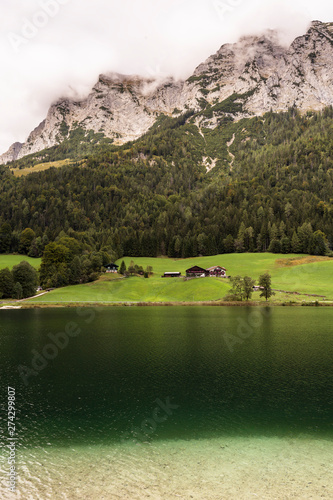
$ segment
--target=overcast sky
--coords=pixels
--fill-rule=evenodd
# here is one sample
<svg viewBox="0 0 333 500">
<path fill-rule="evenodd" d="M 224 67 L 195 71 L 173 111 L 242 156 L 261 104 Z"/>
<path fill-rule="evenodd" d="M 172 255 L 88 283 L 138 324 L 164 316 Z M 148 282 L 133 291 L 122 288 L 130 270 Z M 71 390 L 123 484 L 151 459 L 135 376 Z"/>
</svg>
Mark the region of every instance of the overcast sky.
<svg viewBox="0 0 333 500">
<path fill-rule="evenodd" d="M 161 77 L 171 74 L 178 78 L 188 77 L 196 66 L 218 50 L 223 43 L 234 42 L 243 34 L 259 33 L 267 28 L 284 30 L 284 39 L 287 44 L 295 37 L 304 33 L 311 20 L 333 21 L 333 0 L 117 0 L 0 0 L 0 59 L 1 65 L 0 94 L 0 154 L 16 141 L 24 142 L 28 135 L 45 117 L 50 104 L 61 96 L 84 96 L 95 83 L 100 73 L 115 71 L 121 73 Z"/>
</svg>

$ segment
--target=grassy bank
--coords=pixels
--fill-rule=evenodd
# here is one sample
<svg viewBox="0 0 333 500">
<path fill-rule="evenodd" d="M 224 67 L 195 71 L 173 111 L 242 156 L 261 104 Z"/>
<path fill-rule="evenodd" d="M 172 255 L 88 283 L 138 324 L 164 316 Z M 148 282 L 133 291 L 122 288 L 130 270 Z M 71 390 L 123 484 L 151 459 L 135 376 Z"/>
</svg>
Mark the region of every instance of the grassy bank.
<svg viewBox="0 0 333 500">
<path fill-rule="evenodd" d="M 175 302 L 212 301 L 222 299 L 226 294 L 230 287 L 228 281 L 221 279 L 211 278 L 203 279 L 199 284 L 199 279 L 195 280 L 185 281 L 177 278 L 173 279 L 168 279 L 153 277 L 149 279 L 145 279 L 141 277 L 124 278 L 120 280 L 111 280 L 107 277 L 103 277 L 99 280 L 89 284 L 73 286 L 55 290 L 35 299 L 30 300 L 37 303 L 60 302 L 70 302 L 74 301 L 85 302 L 136 302 Z"/>
</svg>

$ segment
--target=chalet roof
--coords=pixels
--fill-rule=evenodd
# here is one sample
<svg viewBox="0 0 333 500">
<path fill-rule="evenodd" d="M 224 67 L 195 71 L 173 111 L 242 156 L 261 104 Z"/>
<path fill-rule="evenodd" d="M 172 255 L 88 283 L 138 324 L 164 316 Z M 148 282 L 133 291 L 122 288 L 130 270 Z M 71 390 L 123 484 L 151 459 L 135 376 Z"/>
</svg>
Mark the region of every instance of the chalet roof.
<svg viewBox="0 0 333 500">
<path fill-rule="evenodd" d="M 198 266 L 194 266 L 186 270 L 187 273 L 194 272 L 201 272 L 205 273 L 206 271 L 207 270 Z"/>
<path fill-rule="evenodd" d="M 113 263 L 110 263 L 104 266 L 105 267 L 114 267 L 118 268 L 119 266 L 118 265 Z"/>
<path fill-rule="evenodd" d="M 212 271 L 216 269 L 221 269 L 225 270 L 227 269 L 221 266 L 214 266 L 206 269 L 208 270 L 206 271 Z"/>
</svg>

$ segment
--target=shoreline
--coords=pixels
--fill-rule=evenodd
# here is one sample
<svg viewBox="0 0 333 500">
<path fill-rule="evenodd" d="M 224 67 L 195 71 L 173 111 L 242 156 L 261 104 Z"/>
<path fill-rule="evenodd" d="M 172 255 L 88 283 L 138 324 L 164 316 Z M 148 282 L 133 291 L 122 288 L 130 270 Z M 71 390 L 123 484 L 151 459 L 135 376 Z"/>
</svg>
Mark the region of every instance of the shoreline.
<svg viewBox="0 0 333 500">
<path fill-rule="evenodd" d="M 7 304 L 0 304 L 0 310 L 36 309 L 41 308 L 65 308 L 88 307 L 158 307 L 162 306 L 167 307 L 187 306 L 188 307 L 202 306 L 225 307 L 333 307 L 333 302 L 321 302 L 317 301 L 305 302 L 278 302 L 242 301 L 238 302 L 216 301 L 181 302 L 106 302 L 81 302 L 77 302 L 51 303 L 39 303 L 41 304 L 26 303 L 16 307 L 13 303 Z"/>
<path fill-rule="evenodd" d="M 309 437 L 240 437 L 222 436 L 211 439 L 198 439 L 154 442 L 142 445 L 127 443 L 120 445 L 72 446 L 67 449 L 49 447 L 47 456 L 44 449 L 23 450 L 21 459 L 23 467 L 21 473 L 19 490 L 23 497 L 33 493 L 35 499 L 43 499 L 51 495 L 56 500 L 64 499 L 79 500 L 83 498 L 117 498 L 121 500 L 194 499 L 208 498 L 214 500 L 225 498 L 232 500 L 246 500 L 258 498 L 263 500 L 301 498 L 305 500 L 317 498 L 327 499 L 332 497 L 332 478 L 330 469 L 331 441 Z M 43 473 L 41 482 L 41 468 Z M 14 499 L 14 495 L 8 497 Z"/>
</svg>

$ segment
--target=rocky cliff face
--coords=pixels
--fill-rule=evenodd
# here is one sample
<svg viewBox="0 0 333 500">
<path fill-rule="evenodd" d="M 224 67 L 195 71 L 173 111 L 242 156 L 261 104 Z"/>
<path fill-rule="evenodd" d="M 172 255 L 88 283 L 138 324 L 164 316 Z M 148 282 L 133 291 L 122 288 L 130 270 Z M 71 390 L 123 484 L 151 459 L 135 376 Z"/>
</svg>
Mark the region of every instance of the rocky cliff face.
<svg viewBox="0 0 333 500">
<path fill-rule="evenodd" d="M 217 53 L 198 66 L 191 77 L 185 81 L 176 81 L 171 78 L 161 82 L 136 76 L 127 76 L 116 74 L 102 75 L 86 99 L 81 101 L 62 99 L 52 105 L 45 120 L 30 134 L 26 143 L 16 143 L 0 158 L 0 162 L 5 163 L 58 144 L 73 130 L 78 127 L 100 133 L 120 144 L 137 139 L 152 126 L 160 114 L 175 115 L 190 110 L 197 111 L 196 125 L 214 128 L 223 114 L 235 119 L 262 114 L 270 110 L 283 111 L 295 105 L 302 111 L 319 110 L 328 105 L 333 105 L 333 24 L 314 21 L 305 35 L 297 38 L 288 48 L 280 45 L 277 32 L 269 31 L 261 36 L 251 36 L 240 39 L 238 43 L 223 45 Z"/>
</svg>

